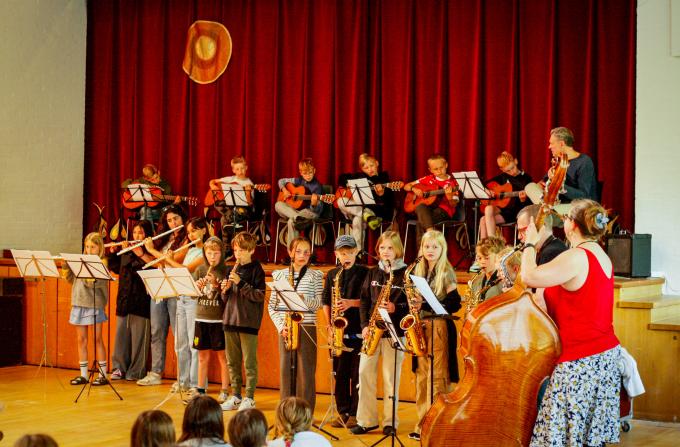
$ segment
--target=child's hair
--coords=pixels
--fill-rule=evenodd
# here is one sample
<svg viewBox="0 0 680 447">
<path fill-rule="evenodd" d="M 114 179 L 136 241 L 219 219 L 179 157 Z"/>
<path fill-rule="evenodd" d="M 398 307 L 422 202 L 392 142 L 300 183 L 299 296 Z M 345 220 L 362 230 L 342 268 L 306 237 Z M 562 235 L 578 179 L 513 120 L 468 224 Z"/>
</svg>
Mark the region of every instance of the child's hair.
<svg viewBox="0 0 680 447">
<path fill-rule="evenodd" d="M 503 250 L 506 246 L 504 239 L 496 237 L 489 237 L 478 242 L 476 248 L 477 252 L 484 256 L 487 256 L 491 253 L 497 254 Z"/>
<path fill-rule="evenodd" d="M 362 167 L 369 162 L 374 162 L 379 167 L 379 163 L 377 159 L 367 153 L 362 153 L 359 157 L 359 163 L 360 167 Z"/>
<path fill-rule="evenodd" d="M 102 235 L 98 232 L 92 232 L 87 234 L 84 240 L 83 247 L 88 241 L 98 246 L 99 250 L 98 257 L 103 257 L 105 253 L 104 241 Z"/>
<path fill-rule="evenodd" d="M 267 421 L 264 414 L 258 408 L 250 408 L 236 413 L 230 420 L 228 426 L 228 435 L 230 444 L 234 447 L 262 447 L 267 444 L 266 439 L 268 428 Z"/>
<path fill-rule="evenodd" d="M 232 248 L 238 246 L 241 250 L 251 251 L 255 250 L 257 245 L 257 241 L 255 237 L 250 233 L 246 231 L 242 231 L 237 233 L 232 240 Z"/>
<path fill-rule="evenodd" d="M 215 399 L 210 396 L 204 394 L 195 397 L 189 401 L 185 409 L 182 426 L 182 434 L 177 442 L 180 443 L 187 440 L 197 438 L 195 439 L 207 438 L 215 441 L 219 440 L 223 442 L 225 430 L 223 415 L 223 411 L 220 405 Z"/>
<path fill-rule="evenodd" d="M 145 238 L 146 237 L 150 237 L 153 235 L 153 231 L 151 222 L 148 220 L 141 220 L 136 222 L 133 226 L 133 230 L 136 228 L 141 228 L 144 233 Z M 144 248 L 143 244 L 141 248 Z"/>
<path fill-rule="evenodd" d="M 218 250 L 222 253 L 224 249 L 224 245 L 223 243 L 218 237 L 214 236 L 212 236 L 205 241 L 203 247 L 204 251 L 209 250 L 207 249 L 214 250 Z"/>
<path fill-rule="evenodd" d="M 422 256 L 424 244 L 428 241 L 433 241 L 439 245 L 442 249 L 441 254 L 434 268 L 435 275 L 433 291 L 438 298 L 446 295 L 447 288 L 451 283 L 456 284 L 456 277 L 455 272 L 447 257 L 447 244 L 446 239 L 443 233 L 437 230 L 430 229 L 422 235 L 419 253 Z M 428 267 L 427 263 L 424 259 L 415 268 L 415 274 L 422 277 L 427 277 L 428 273 Z"/>
<path fill-rule="evenodd" d="M 308 157 L 304 158 L 299 161 L 298 166 L 300 170 L 305 169 L 315 169 L 312 158 Z"/>
<path fill-rule="evenodd" d="M 312 414 L 311 409 L 306 400 L 295 396 L 290 396 L 281 401 L 276 408 L 275 419 L 275 437 L 281 436 L 287 441 L 292 441 L 296 433 L 309 430 L 312 422 Z"/>
<path fill-rule="evenodd" d="M 404 254 L 404 248 L 398 232 L 393 231 L 389 230 L 391 231 L 386 231 L 381 234 L 376 243 L 375 248 L 376 253 L 379 253 L 379 247 L 383 241 L 388 240 L 393 244 L 396 259 L 403 258 Z"/>
<path fill-rule="evenodd" d="M 607 223 L 609 220 L 607 216 L 607 211 L 596 201 L 589 199 L 578 199 L 571 202 L 572 206 L 571 210 L 567 216 L 573 221 L 580 231 L 583 237 L 591 239 L 595 239 L 599 240 L 607 231 Z"/>
<path fill-rule="evenodd" d="M 236 164 L 242 164 L 247 165 L 246 161 L 244 157 L 240 155 L 236 156 L 235 156 L 232 158 L 230 163 L 232 166 Z"/>
<path fill-rule="evenodd" d="M 504 167 L 511 163 L 516 162 L 516 160 L 514 156 L 508 152 L 507 151 L 503 151 L 498 155 L 497 160 L 497 164 L 502 167 Z"/>
<path fill-rule="evenodd" d="M 149 178 L 155 175 L 159 172 L 157 167 L 155 165 L 151 164 L 147 164 L 143 166 L 142 171 L 143 175 L 148 178 Z"/>
<path fill-rule="evenodd" d="M 293 254 L 297 247 L 300 243 L 304 243 L 308 244 L 311 249 L 312 246 L 311 241 L 306 237 L 302 236 L 298 236 L 292 240 L 291 241 L 288 245 L 288 252 Z"/>
<path fill-rule="evenodd" d="M 170 416 L 162 410 L 148 410 L 139 414 L 132 428 L 130 446 L 133 447 L 156 447 L 171 446 L 175 444 L 175 432 L 173 422 Z"/>
<path fill-rule="evenodd" d="M 551 136 L 555 136 L 559 140 L 564 142 L 567 147 L 573 147 L 574 143 L 574 136 L 571 130 L 565 127 L 558 127 L 551 130 L 550 133 Z"/>
<path fill-rule="evenodd" d="M 182 223 L 186 224 L 187 217 L 183 208 L 176 204 L 172 204 L 163 208 L 157 227 L 157 233 L 160 234 L 169 230 L 170 229 L 167 223 L 167 215 L 171 213 L 175 214 L 181 217 Z M 175 238 L 171 247 L 170 248 L 174 250 L 180 247 L 186 236 L 186 225 L 182 228 L 174 232 Z M 154 246 L 158 249 L 166 245 L 173 232 L 154 241 Z"/>
<path fill-rule="evenodd" d="M 40 434 L 26 434 L 21 437 L 14 443 L 14 447 L 58 447 L 57 443 L 50 435 L 44 434 L 38 433 Z"/>
<path fill-rule="evenodd" d="M 427 162 L 435 161 L 441 160 L 445 162 L 447 162 L 445 157 L 443 155 L 436 153 L 428 157 Z"/>
<path fill-rule="evenodd" d="M 209 235 L 208 227 L 205 218 L 201 217 L 192 217 L 186 224 L 187 231 L 190 224 L 194 229 L 206 229 L 202 237 L 202 242 L 205 242 Z"/>
</svg>

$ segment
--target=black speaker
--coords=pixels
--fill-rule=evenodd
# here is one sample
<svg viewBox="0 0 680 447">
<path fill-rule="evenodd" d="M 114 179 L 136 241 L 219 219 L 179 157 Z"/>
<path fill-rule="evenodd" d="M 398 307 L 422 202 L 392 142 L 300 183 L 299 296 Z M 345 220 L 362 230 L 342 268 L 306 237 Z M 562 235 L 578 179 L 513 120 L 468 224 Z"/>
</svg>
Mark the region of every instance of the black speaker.
<svg viewBox="0 0 680 447">
<path fill-rule="evenodd" d="M 651 274 L 651 234 L 621 234 L 619 235 L 611 235 L 606 238 L 606 246 L 607 252 L 612 262 L 615 275 L 627 277 L 649 277 Z"/>
</svg>

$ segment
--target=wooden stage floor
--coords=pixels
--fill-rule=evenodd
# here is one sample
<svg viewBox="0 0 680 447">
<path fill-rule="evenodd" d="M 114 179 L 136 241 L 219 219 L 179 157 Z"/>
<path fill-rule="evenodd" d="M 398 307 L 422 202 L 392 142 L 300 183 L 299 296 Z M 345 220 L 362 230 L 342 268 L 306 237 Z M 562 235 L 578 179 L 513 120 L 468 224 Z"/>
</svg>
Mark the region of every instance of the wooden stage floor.
<svg viewBox="0 0 680 447">
<path fill-rule="evenodd" d="M 54 437 L 61 446 L 101 445 L 112 446 L 128 446 L 130 429 L 137 415 L 142 411 L 154 408 L 167 396 L 171 382 L 166 380 L 162 386 L 140 387 L 133 382 L 119 381 L 113 384 L 124 400 L 120 402 L 109 387 L 92 388 L 90 395 L 84 394 L 78 403 L 73 403 L 81 387 L 70 386 L 68 382 L 75 374 L 74 370 L 43 368 L 39 371 L 35 366 L 14 367 L 0 368 L 0 431 L 4 431 L 4 440 L 0 441 L 0 446 L 11 446 L 17 438 L 26 433 L 44 432 Z M 680 445 L 680 424 L 660 423 L 634 420 L 630 432 L 622 434 L 622 446 L 670 447 Z M 415 422 L 415 404 L 402 402 L 399 407 L 400 425 L 398 435 L 407 447 L 420 445 L 407 437 Z M 379 430 L 365 436 L 355 436 L 345 430 L 324 426 L 341 440 L 334 443 L 350 447 L 370 446 L 381 437 Z M 273 422 L 274 409 L 278 401 L 278 390 L 258 389 L 256 395 L 257 407 L 264 412 L 269 422 Z M 180 434 L 184 407 L 178 396 L 173 396 L 159 408 L 171 415 L 175 423 L 176 433 Z M 315 418 L 318 423 L 328 408 L 330 395 L 318 395 Z M 233 413 L 224 412 L 225 426 Z M 211 394 L 216 395 L 217 385 L 211 384 Z M 389 446 L 386 440 L 382 445 Z"/>
</svg>

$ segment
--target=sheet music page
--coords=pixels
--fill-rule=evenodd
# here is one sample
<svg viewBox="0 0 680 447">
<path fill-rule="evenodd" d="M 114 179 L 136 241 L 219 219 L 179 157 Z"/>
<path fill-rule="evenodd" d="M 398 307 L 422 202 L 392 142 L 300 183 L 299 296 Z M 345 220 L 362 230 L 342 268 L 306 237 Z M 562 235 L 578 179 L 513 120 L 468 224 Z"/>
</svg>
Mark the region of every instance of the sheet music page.
<svg viewBox="0 0 680 447">
<path fill-rule="evenodd" d="M 465 199 L 491 199 L 480 179 L 476 171 L 465 171 L 461 172 L 456 172 L 452 174 L 459 185 L 460 189 L 463 191 Z"/>
<path fill-rule="evenodd" d="M 136 183 L 132 183 L 127 186 L 127 188 L 131 196 L 127 201 L 134 202 L 149 202 L 154 201 L 152 193 L 150 191 L 151 186 L 146 184 Z"/>
<path fill-rule="evenodd" d="M 22 277 L 60 277 L 58 269 L 50 252 L 46 251 L 36 251 L 11 249 L 12 255 L 19 270 Z"/>
<path fill-rule="evenodd" d="M 352 193 L 352 198 L 355 204 L 372 205 L 376 203 L 373 194 L 373 192 L 368 181 L 368 179 L 364 178 L 358 179 L 351 179 L 347 181 L 348 189 L 349 187 Z"/>
<path fill-rule="evenodd" d="M 60 253 L 60 255 L 68 265 L 71 270 L 77 278 L 89 278 L 111 280 L 112 278 L 102 259 L 98 255 L 76 254 Z"/>
<path fill-rule="evenodd" d="M 146 287 L 152 298 L 156 299 L 172 297 L 180 295 L 199 297 L 201 293 L 196 286 L 191 274 L 186 267 L 180 267 L 178 268 L 152 269 L 148 270 L 139 270 L 138 273 L 144 282 Z"/>
<path fill-rule="evenodd" d="M 279 300 L 278 307 L 286 307 L 293 311 L 304 312 L 311 312 L 303 300 L 286 279 L 279 279 L 265 284 L 272 290 L 272 293 L 277 293 Z"/>
<path fill-rule="evenodd" d="M 245 188 L 241 185 L 232 184 L 226 183 L 222 183 L 222 188 L 224 195 L 225 204 L 228 206 L 233 206 L 246 207 L 250 206 L 247 199 Z M 232 190 L 233 192 L 233 198 L 232 195 Z"/>
<path fill-rule="evenodd" d="M 437 315 L 448 315 L 448 313 L 434 294 L 425 278 L 413 275 L 410 275 L 413 283 L 416 287 L 421 296 L 423 297 Z"/>
</svg>

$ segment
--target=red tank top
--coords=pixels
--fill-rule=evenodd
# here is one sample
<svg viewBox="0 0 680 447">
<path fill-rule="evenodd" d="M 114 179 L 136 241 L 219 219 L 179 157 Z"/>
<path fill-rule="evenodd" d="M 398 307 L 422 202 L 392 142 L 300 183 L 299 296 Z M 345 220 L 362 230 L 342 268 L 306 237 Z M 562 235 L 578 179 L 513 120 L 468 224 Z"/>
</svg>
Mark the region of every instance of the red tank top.
<svg viewBox="0 0 680 447">
<path fill-rule="evenodd" d="M 589 265 L 587 278 L 580 289 L 573 291 L 569 291 L 560 286 L 554 286 L 545 289 L 545 299 L 549 315 L 553 318 L 558 328 L 562 346 L 562 350 L 558 362 L 570 361 L 600 353 L 617 346 L 619 342 L 614 333 L 613 324 L 613 271 L 611 277 L 607 277 L 595 255 L 589 251 L 582 248 L 586 254 Z"/>
</svg>

